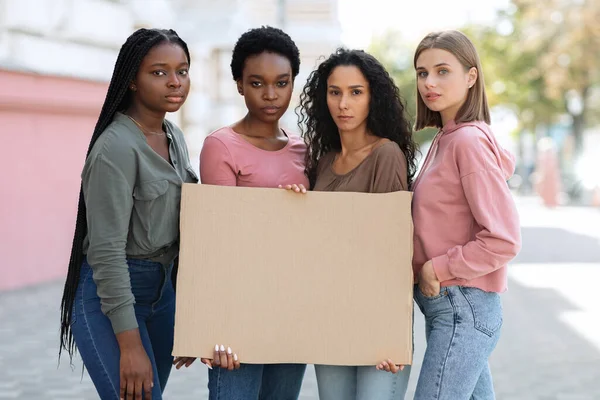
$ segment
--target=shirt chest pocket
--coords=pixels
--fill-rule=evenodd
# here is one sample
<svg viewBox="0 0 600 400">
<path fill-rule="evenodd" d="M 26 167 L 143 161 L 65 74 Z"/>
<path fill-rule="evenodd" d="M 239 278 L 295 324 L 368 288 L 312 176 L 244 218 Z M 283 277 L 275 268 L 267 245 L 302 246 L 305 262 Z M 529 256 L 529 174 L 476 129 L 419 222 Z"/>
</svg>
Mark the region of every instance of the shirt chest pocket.
<svg viewBox="0 0 600 400">
<path fill-rule="evenodd" d="M 150 202 L 155 200 L 159 197 L 165 194 L 168 190 L 169 186 L 169 182 L 166 180 L 156 180 L 158 181 L 145 182 L 135 187 L 133 192 L 133 196 L 136 201 L 146 201 Z"/>
<path fill-rule="evenodd" d="M 155 246 L 159 246 L 169 241 L 174 234 L 171 225 L 175 225 L 175 235 L 177 228 L 177 220 L 173 221 L 173 212 L 178 212 L 174 208 L 169 195 L 169 188 L 170 184 L 168 180 L 158 180 L 156 181 L 144 182 L 135 187 L 133 192 L 134 202 L 134 216 L 145 232 L 151 245 Z"/>
</svg>

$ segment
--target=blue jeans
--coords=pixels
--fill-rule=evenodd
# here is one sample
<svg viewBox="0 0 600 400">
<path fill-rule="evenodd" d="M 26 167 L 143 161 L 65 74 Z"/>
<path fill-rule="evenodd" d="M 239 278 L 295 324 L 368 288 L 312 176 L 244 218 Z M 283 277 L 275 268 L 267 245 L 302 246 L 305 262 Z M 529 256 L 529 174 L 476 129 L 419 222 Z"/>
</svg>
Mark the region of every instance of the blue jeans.
<svg viewBox="0 0 600 400">
<path fill-rule="evenodd" d="M 488 360 L 499 339 L 501 326 L 503 321 L 501 300 L 498 293 L 486 292 L 476 288 L 458 286 L 442 287 L 439 294 L 433 297 L 426 297 L 416 285 L 413 293 L 415 300 L 425 317 L 427 346 L 414 399 L 421 400 L 494 400 L 495 396 Z"/>
<path fill-rule="evenodd" d="M 209 372 L 209 400 L 296 400 L 299 395 L 306 367 L 304 364 L 241 364 L 240 369 L 231 371 L 214 366 Z"/>
<path fill-rule="evenodd" d="M 315 369 L 320 400 L 403 400 L 407 389 L 411 366 L 407 366 L 401 371 L 395 374 L 388 372 L 377 370 L 375 366 L 347 366 L 315 365 Z"/>
<path fill-rule="evenodd" d="M 166 267 L 159 263 L 151 261 L 128 259 L 131 287 L 136 300 L 135 309 L 141 340 L 153 367 L 154 386 L 152 392 L 152 400 L 160 400 L 170 373 L 173 359 L 172 355 L 175 307 L 175 297 L 171 279 L 172 266 Z M 92 278 L 92 270 L 85 260 L 81 269 L 80 280 L 75 297 L 72 321 L 72 330 L 79 353 L 101 399 L 119 399 L 120 391 L 120 350 L 109 319 L 102 313 L 96 285 Z"/>
</svg>

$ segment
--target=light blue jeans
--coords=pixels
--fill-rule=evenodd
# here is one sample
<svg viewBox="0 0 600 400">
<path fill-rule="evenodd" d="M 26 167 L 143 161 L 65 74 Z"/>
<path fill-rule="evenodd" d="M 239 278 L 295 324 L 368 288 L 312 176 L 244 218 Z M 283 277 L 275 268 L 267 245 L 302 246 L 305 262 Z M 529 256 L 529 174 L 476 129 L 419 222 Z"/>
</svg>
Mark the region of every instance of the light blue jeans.
<svg viewBox="0 0 600 400">
<path fill-rule="evenodd" d="M 320 400 L 403 400 L 406 392 L 410 373 L 410 366 L 405 366 L 404 370 L 394 374 L 387 372 L 377 370 L 375 366 L 347 366 L 315 365 L 315 369 Z"/>
<path fill-rule="evenodd" d="M 414 291 L 414 298 L 425 317 L 427 346 L 414 399 L 419 400 L 495 400 L 495 395 L 488 360 L 498 341 L 503 320 L 501 300 L 498 293 L 486 292 L 476 288 L 458 286 L 442 287 L 438 296 L 426 297 L 416 285 Z"/>
</svg>

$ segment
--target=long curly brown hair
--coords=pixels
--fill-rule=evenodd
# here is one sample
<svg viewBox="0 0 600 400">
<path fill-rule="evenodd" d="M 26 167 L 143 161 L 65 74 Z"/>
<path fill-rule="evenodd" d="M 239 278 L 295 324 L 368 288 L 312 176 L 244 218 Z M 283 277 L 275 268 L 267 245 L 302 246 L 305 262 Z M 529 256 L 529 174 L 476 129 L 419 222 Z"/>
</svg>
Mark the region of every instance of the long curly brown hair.
<svg viewBox="0 0 600 400">
<path fill-rule="evenodd" d="M 408 167 L 408 182 L 411 186 L 417 166 L 416 157 L 419 147 L 413 139 L 411 124 L 405 114 L 405 104 L 395 83 L 381 63 L 373 56 L 361 50 L 351 50 L 339 48 L 315 70 L 311 74 L 300 96 L 300 103 L 296 110 L 299 120 L 298 124 L 308 148 L 306 159 L 306 174 L 309 179 L 311 187 L 315 185 L 317 168 L 320 158 L 331 151 L 341 151 L 341 143 L 338 129 L 329 111 L 327 104 L 327 79 L 337 66 L 357 66 L 370 84 L 371 97 L 367 122 L 367 129 L 373 134 L 379 137 L 386 138 L 398 144 L 406 158 Z"/>
</svg>

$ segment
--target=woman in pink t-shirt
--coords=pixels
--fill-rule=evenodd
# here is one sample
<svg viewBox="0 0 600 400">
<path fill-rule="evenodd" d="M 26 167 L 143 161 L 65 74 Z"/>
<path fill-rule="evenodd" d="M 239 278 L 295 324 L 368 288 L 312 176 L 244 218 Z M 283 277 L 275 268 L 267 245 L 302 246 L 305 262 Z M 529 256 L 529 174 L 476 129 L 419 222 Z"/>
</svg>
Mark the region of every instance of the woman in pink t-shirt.
<svg viewBox="0 0 600 400">
<path fill-rule="evenodd" d="M 302 139 L 279 127 L 279 121 L 288 108 L 291 99 L 294 81 L 299 71 L 300 60 L 298 48 L 289 36 L 279 29 L 268 27 L 249 30 L 240 37 L 234 48 L 231 65 L 232 73 L 238 91 L 244 98 L 248 111 L 245 117 L 229 126 L 218 129 L 206 138 L 200 156 L 200 167 L 201 183 L 215 185 L 272 188 L 298 182 L 308 186 L 308 180 L 304 174 L 306 147 Z M 209 399 L 263 400 L 298 399 L 306 366 L 302 364 L 241 364 L 236 354 L 223 344 L 216 344 L 213 359 L 201 359 L 209 368 Z M 190 365 L 194 358 L 183 357 L 175 360 L 177 368 Z"/>
<path fill-rule="evenodd" d="M 488 125 L 490 121 L 481 65 L 476 49 L 465 35 L 455 30 L 428 34 L 418 46 L 414 58 L 418 89 L 416 130 L 431 126 L 441 129 L 433 142 L 420 173 L 413 186 L 414 255 L 413 266 L 415 279 L 418 283 L 414 291 L 415 300 L 425 317 L 427 346 L 414 399 L 463 400 L 472 399 L 491 400 L 495 398 L 488 360 L 498 341 L 502 322 L 502 308 L 499 293 L 506 290 L 507 264 L 516 256 L 521 244 L 518 214 L 506 181 L 514 172 L 514 157 L 500 146 Z"/>
</svg>

